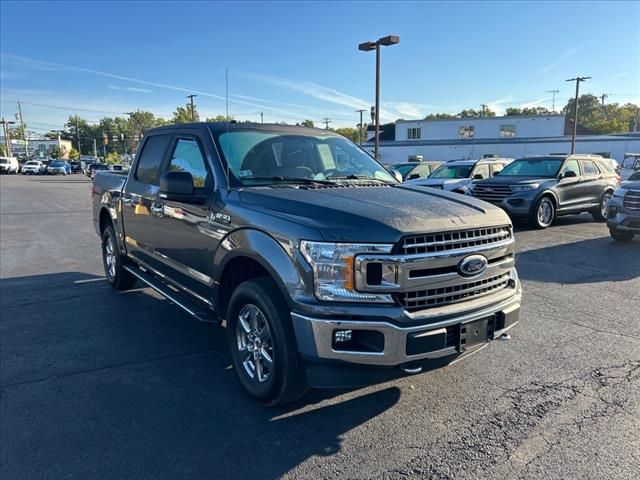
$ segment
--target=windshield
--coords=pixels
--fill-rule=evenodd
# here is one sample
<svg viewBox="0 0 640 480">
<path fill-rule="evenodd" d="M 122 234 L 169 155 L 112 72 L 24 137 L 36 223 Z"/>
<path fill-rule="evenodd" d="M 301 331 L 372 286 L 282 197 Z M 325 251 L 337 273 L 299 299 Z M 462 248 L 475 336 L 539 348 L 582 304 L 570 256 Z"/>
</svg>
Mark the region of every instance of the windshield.
<svg viewBox="0 0 640 480">
<path fill-rule="evenodd" d="M 429 178 L 448 179 L 460 179 L 469 177 L 473 168 L 473 165 L 452 165 L 448 166 L 444 165 L 437 168 Z"/>
<path fill-rule="evenodd" d="M 26 163 L 25 166 L 38 166 L 38 162 L 34 161 L 30 161 Z"/>
<path fill-rule="evenodd" d="M 528 158 L 518 159 L 505 166 L 503 170 L 500 173 L 500 177 L 507 176 L 534 177 L 543 178 L 553 178 L 557 176 L 564 159 L 560 158 L 542 158 Z"/>
<path fill-rule="evenodd" d="M 396 165 L 391 167 L 393 168 L 397 171 L 404 177 L 412 170 L 418 165 L 416 164 L 406 164 L 402 165 Z"/>
<path fill-rule="evenodd" d="M 0 159 L 0 164 L 7 164 L 10 162 L 6 159 Z"/>
<path fill-rule="evenodd" d="M 52 161 L 50 164 L 51 167 L 60 167 L 64 166 L 64 162 L 56 161 Z"/>
<path fill-rule="evenodd" d="M 247 186 L 300 181 L 306 183 L 320 182 L 343 183 L 351 183 L 376 181 L 390 183 L 397 183 L 390 173 L 381 165 L 354 144 L 342 137 L 332 135 L 288 134 L 273 132 L 247 131 L 235 131 L 220 134 L 217 139 L 229 167 L 233 184 Z"/>
<path fill-rule="evenodd" d="M 630 157 L 629 158 L 625 159 L 622 164 L 622 168 L 629 169 L 635 168 L 636 169 L 640 168 L 640 158 Z"/>
<path fill-rule="evenodd" d="M 632 181 L 636 181 L 640 180 L 640 171 L 637 171 L 630 176 L 628 180 Z"/>
</svg>

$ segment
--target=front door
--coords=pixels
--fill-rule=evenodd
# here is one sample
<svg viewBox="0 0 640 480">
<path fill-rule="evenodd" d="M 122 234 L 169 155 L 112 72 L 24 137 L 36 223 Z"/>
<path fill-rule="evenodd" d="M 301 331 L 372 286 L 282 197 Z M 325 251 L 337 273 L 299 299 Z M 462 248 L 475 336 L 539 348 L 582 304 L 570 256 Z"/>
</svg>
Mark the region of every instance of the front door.
<svg viewBox="0 0 640 480">
<path fill-rule="evenodd" d="M 574 159 L 570 159 L 565 162 L 560 172 L 561 177 L 558 183 L 557 188 L 559 203 L 559 209 L 570 208 L 581 203 L 582 194 L 580 186 L 581 184 L 581 172 L 578 161 Z M 575 172 L 576 176 L 574 177 L 565 177 L 568 171 Z"/>
<path fill-rule="evenodd" d="M 193 178 L 194 192 L 208 197 L 207 201 L 201 205 L 178 201 L 163 199 L 159 200 L 159 205 L 162 209 L 162 215 L 156 218 L 156 228 L 155 253 L 162 265 L 162 272 L 193 294 L 208 302 L 211 298 L 213 282 L 213 258 L 220 239 L 211 225 L 209 212 L 215 186 L 214 176 L 204 148 L 207 140 L 196 130 L 185 130 L 175 136 L 165 171 L 180 171 L 189 172 Z"/>
</svg>

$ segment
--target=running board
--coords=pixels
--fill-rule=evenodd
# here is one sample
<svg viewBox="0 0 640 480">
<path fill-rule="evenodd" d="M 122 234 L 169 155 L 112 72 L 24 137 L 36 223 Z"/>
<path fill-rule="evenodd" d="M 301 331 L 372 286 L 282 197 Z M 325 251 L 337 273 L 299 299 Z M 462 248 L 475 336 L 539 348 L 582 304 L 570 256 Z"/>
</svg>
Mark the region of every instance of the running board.
<svg viewBox="0 0 640 480">
<path fill-rule="evenodd" d="M 220 322 L 215 312 L 203 308 L 199 306 L 182 294 L 172 289 L 165 283 L 150 274 L 130 265 L 125 265 L 123 268 L 132 275 L 182 309 L 190 315 L 202 322 L 219 324 Z"/>
</svg>

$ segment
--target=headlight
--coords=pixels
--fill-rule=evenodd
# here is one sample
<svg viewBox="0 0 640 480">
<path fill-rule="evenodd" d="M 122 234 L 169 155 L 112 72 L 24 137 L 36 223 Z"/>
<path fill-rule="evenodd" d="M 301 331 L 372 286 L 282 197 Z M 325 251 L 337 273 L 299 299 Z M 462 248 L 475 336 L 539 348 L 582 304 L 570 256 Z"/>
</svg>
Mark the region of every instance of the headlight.
<svg viewBox="0 0 640 480">
<path fill-rule="evenodd" d="M 511 190 L 514 192 L 521 192 L 535 190 L 539 188 L 539 184 L 535 183 L 533 184 L 519 185 L 515 185 L 511 186 Z"/>
<path fill-rule="evenodd" d="M 354 259 L 357 254 L 368 253 L 387 253 L 391 251 L 393 245 L 372 244 L 334 243 L 301 241 L 300 247 L 303 255 L 313 269 L 314 275 L 314 289 L 316 297 L 320 300 L 329 301 L 379 303 L 394 303 L 390 295 L 363 293 L 355 291 L 354 282 Z"/>
</svg>

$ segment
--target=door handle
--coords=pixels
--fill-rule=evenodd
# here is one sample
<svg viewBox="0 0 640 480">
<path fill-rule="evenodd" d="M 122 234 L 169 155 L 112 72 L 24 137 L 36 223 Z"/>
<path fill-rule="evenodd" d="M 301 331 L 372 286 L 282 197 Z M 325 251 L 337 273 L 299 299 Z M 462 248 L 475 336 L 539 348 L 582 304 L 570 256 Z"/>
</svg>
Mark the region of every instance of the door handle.
<svg viewBox="0 0 640 480">
<path fill-rule="evenodd" d="M 151 205 L 150 208 L 151 213 L 155 215 L 160 217 L 164 216 L 164 204 L 158 203 L 154 201 Z"/>
</svg>

